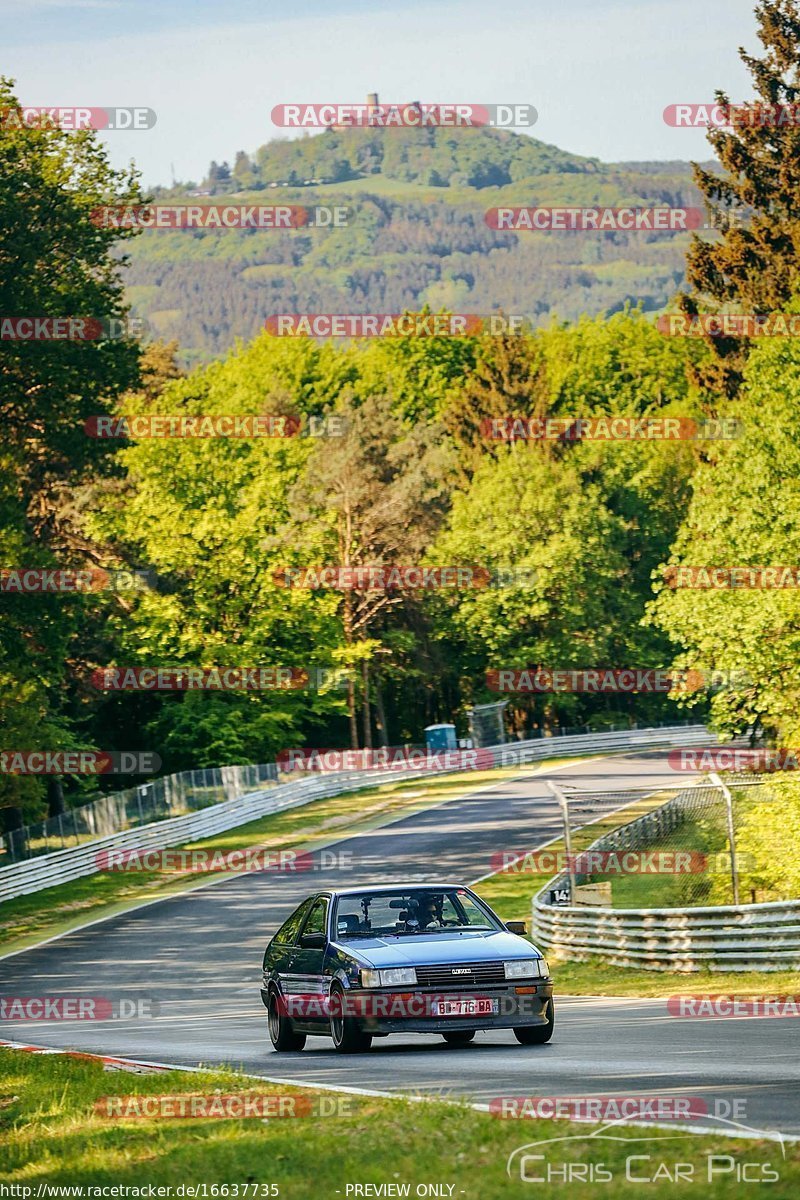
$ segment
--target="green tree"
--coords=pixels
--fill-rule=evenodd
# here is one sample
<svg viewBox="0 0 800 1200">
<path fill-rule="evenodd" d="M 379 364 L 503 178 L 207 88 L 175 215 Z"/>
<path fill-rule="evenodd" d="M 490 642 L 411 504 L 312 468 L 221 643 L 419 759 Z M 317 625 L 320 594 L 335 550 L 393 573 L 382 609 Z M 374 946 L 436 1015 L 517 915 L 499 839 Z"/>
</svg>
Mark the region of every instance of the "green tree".
<svg viewBox="0 0 800 1200">
<path fill-rule="evenodd" d="M 462 471 L 468 476 L 484 455 L 501 443 L 493 443 L 487 436 L 487 423 L 493 419 L 514 416 L 537 418 L 548 415 L 553 401 L 548 389 L 544 357 L 543 338 L 509 333 L 497 337 L 486 334 L 478 340 L 473 367 L 445 410 L 442 423 L 451 434 L 458 449 Z"/>
<path fill-rule="evenodd" d="M 3 340 L 0 373 L 0 543 L 4 567 L 78 567 L 98 561 L 99 550 L 85 536 L 80 492 L 88 479 L 113 472 L 113 454 L 106 444 L 87 438 L 82 425 L 87 416 L 110 412 L 116 397 L 138 380 L 139 347 L 131 337 L 109 337 L 105 326 L 102 336 L 88 340 Z M 135 172 L 112 171 L 101 143 L 93 131 L 65 132 L 56 126 L 25 127 L 10 81 L 2 79 L 0 83 L 0 290 L 1 317 L 89 318 L 124 326 L 125 311 L 117 243 L 131 235 L 93 222 L 92 213 L 103 206 L 141 202 Z M 91 639 L 100 606 L 95 598 L 72 595 L 0 595 L 0 646 L 1 744 L 10 748 L 70 748 L 79 737 L 84 704 L 80 681 L 86 644 Z M 42 782 L 19 776 L 0 776 L 0 803 L 12 808 L 11 822 L 19 820 L 21 806 L 31 813 L 45 794 Z"/>
<path fill-rule="evenodd" d="M 755 347 L 745 368 L 744 385 L 736 403 L 736 413 L 743 423 L 742 437 L 724 444 L 695 474 L 691 504 L 669 558 L 656 575 L 657 598 L 651 607 L 651 620 L 671 638 L 676 651 L 676 666 L 730 672 L 731 686 L 720 689 L 711 702 L 715 726 L 724 735 L 743 731 L 750 725 L 761 725 L 770 735 L 791 747 L 800 733 L 800 678 L 796 669 L 800 650 L 800 604 L 796 588 L 748 586 L 700 588 L 688 586 L 693 577 L 679 569 L 691 567 L 724 568 L 743 566 L 792 567 L 800 558 L 800 449 L 795 435 L 800 408 L 800 350 L 792 340 L 778 340 Z"/>
<path fill-rule="evenodd" d="M 518 443 L 478 466 L 467 491 L 455 493 L 449 525 L 433 547 L 437 560 L 472 565 L 500 573 L 502 585 L 463 591 L 453 598 L 442 598 L 440 637 L 457 634 L 472 675 L 502 668 L 576 669 L 613 663 L 615 616 L 628 573 L 622 550 L 622 525 L 604 504 L 598 486 L 584 484 L 573 465 L 544 456 L 537 446 Z M 531 709 L 549 725 L 557 712 L 568 713 L 575 710 L 575 698 L 562 695 L 519 704 L 521 719 Z"/>
<path fill-rule="evenodd" d="M 314 544 L 324 563 L 346 568 L 373 565 L 409 566 L 418 563 L 442 523 L 449 499 L 448 477 L 451 470 L 449 449 L 436 425 L 419 422 L 409 428 L 396 414 L 396 403 L 388 396 L 373 396 L 359 402 L 344 396 L 336 411 L 347 423 L 347 437 L 328 443 L 321 442 L 309 458 L 303 475 L 292 497 L 292 507 L 300 522 L 291 526 L 291 538 L 307 552 Z M 345 644 L 342 659 L 351 670 L 348 693 L 351 746 L 358 747 L 356 691 L 351 671 L 360 667 L 364 745 L 372 746 L 370 664 L 374 659 L 378 691 L 376 695 L 380 728 L 386 733 L 380 687 L 383 655 L 391 655 L 391 637 L 384 646 L 375 631 L 392 627 L 390 611 L 413 603 L 398 591 L 345 589 L 337 599 Z M 309 522 L 317 535 L 303 538 L 299 531 Z"/>
<path fill-rule="evenodd" d="M 130 443 L 121 455 L 128 474 L 121 488 L 107 492 L 92 525 L 94 535 L 116 544 L 128 558 L 154 570 L 157 585 L 135 597 L 132 610 L 110 623 L 95 664 L 218 667 L 285 667 L 332 666 L 341 633 L 332 600 L 279 587 L 274 575 L 290 561 L 284 531 L 291 517 L 289 495 L 315 445 L 313 437 L 291 437 L 142 439 Z M 116 725 L 141 727 L 169 770 L 246 761 L 267 761 L 309 727 L 322 724 L 344 704 L 334 691 L 277 691 L 183 695 L 115 696 L 106 706 Z M 348 376 L 347 357 L 312 342 L 290 342 L 263 336 L 222 362 L 167 382 L 160 394 L 132 393 L 121 403 L 120 414 L 283 416 L 306 420 L 332 404 Z"/>
<path fill-rule="evenodd" d="M 396 413 L 404 420 L 428 422 L 441 419 L 446 410 L 459 394 L 474 367 L 476 351 L 476 338 L 469 336 L 444 336 L 428 337 L 401 336 L 394 338 L 376 338 L 361 345 L 357 361 L 357 376 L 354 380 L 354 394 L 365 399 L 375 394 L 391 395 Z M 420 310 L 424 315 L 430 311 L 427 306 Z"/>
<path fill-rule="evenodd" d="M 720 236 L 710 241 L 695 235 L 687 259 L 687 275 L 692 291 L 679 299 L 684 312 L 719 311 L 731 307 L 746 312 L 777 312 L 790 301 L 798 286 L 800 231 L 800 128 L 793 119 L 780 123 L 768 117 L 783 105 L 790 114 L 800 98 L 800 11 L 795 0 L 763 0 L 755 7 L 759 37 L 765 52 L 759 59 L 740 48 L 739 55 L 752 76 L 756 98 L 740 111 L 732 129 L 711 128 L 707 137 L 722 169 L 694 166 L 694 175 Z M 709 389 L 731 396 L 739 389 L 748 344 L 737 338 L 708 337 L 712 355 L 697 376 Z M 731 101 L 723 91 L 714 93 L 718 104 L 727 107 Z"/>
<path fill-rule="evenodd" d="M 248 155 L 245 151 L 240 150 L 236 153 L 234 165 L 232 172 L 232 177 L 236 184 L 241 188 L 248 189 L 253 187 L 257 177 L 252 163 Z"/>
</svg>

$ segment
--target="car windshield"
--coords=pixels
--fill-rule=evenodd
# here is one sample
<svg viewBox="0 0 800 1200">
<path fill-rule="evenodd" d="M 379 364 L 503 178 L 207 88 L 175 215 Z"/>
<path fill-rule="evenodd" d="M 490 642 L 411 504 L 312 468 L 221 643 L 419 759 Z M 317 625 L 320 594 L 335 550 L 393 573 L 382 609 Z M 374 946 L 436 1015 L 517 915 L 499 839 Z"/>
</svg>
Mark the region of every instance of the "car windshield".
<svg viewBox="0 0 800 1200">
<path fill-rule="evenodd" d="M 338 899 L 335 928 L 337 940 L 346 940 L 361 937 L 380 937 L 430 933 L 448 929 L 493 930 L 502 928 L 487 910 L 481 907 L 465 889 L 458 888 L 439 890 L 413 888 L 406 891 L 373 891 L 343 896 Z"/>
</svg>

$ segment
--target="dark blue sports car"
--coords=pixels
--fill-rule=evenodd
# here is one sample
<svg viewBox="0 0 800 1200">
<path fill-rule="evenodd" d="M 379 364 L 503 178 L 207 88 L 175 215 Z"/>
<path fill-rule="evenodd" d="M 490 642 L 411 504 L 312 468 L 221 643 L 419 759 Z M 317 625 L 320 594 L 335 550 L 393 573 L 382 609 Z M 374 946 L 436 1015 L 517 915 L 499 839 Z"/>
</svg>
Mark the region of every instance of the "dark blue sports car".
<svg viewBox="0 0 800 1200">
<path fill-rule="evenodd" d="M 270 1038 L 276 1051 L 302 1050 L 308 1035 L 330 1036 L 339 1052 L 369 1050 L 373 1038 L 403 1032 L 438 1033 L 451 1045 L 467 1045 L 479 1029 L 511 1028 L 521 1045 L 544 1044 L 553 1033 L 553 989 L 548 967 L 540 953 L 524 938 L 524 922 L 503 923 L 475 893 L 462 885 L 410 885 L 365 887 L 317 893 L 304 900 L 269 942 L 264 956 L 261 995 L 267 1009 Z"/>
</svg>

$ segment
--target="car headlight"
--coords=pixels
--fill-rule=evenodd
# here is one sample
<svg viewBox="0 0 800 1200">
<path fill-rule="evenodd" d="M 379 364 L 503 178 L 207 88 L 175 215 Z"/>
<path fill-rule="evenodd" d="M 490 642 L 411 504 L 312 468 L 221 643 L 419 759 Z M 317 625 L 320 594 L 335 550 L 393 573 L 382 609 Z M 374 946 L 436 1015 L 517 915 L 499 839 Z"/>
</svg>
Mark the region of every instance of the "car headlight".
<svg viewBox="0 0 800 1200">
<path fill-rule="evenodd" d="M 363 987 L 368 988 L 415 985 L 417 981 L 415 968 L 394 968 L 385 970 L 379 970 L 361 969 L 361 982 Z"/>
<path fill-rule="evenodd" d="M 506 980 L 525 978 L 538 978 L 548 975 L 546 960 L 541 959 L 516 960 L 504 962 L 504 971 Z"/>
</svg>

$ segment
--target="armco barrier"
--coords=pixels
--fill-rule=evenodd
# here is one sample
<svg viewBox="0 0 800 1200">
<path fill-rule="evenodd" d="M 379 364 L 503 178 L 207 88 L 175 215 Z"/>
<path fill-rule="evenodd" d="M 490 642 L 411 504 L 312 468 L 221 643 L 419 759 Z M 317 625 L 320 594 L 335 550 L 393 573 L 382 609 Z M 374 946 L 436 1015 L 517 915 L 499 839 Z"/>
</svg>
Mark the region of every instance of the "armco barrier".
<svg viewBox="0 0 800 1200">
<path fill-rule="evenodd" d="M 124 790 L 108 793 L 88 803 L 72 807 L 53 817 L 7 831 L 3 836 L 4 852 L 0 867 L 27 860 L 37 854 L 63 849 L 157 821 L 179 816 L 256 791 L 279 781 L 278 764 L 269 763 L 193 769 L 146 780 Z"/>
<path fill-rule="evenodd" d="M 140 850 L 166 849 L 199 840 L 260 818 L 320 799 L 398 779 L 413 779 L 432 774 L 430 770 L 414 767 L 400 768 L 322 774 L 252 793 L 192 813 L 128 830 L 66 849 L 0 868 L 0 902 L 96 873 L 99 852 L 113 849 Z M 514 742 L 477 752 L 483 760 L 490 753 L 493 767 L 511 766 L 556 757 L 674 746 L 697 746 L 709 744 L 710 735 L 704 727 L 685 725 Z M 454 766 L 448 770 L 458 772 L 464 767 Z"/>
<path fill-rule="evenodd" d="M 756 904 L 638 909 L 615 909 L 601 906 L 551 905 L 548 900 L 550 890 L 566 885 L 566 871 L 552 879 L 532 900 L 532 939 L 545 953 L 579 962 L 600 956 L 611 965 L 661 971 L 776 971 L 800 966 L 800 900 Z M 704 807 L 713 788 L 707 785 L 687 790 L 652 812 L 595 841 L 584 853 L 594 850 L 624 850 L 647 845 L 649 835 L 672 828 L 678 808 Z"/>
<path fill-rule="evenodd" d="M 800 900 L 749 905 L 674 909 L 616 910 L 605 908 L 549 907 L 541 902 L 541 893 L 534 899 L 532 937 L 541 950 L 582 962 L 598 955 L 612 965 L 656 970 L 694 972 L 704 969 L 715 971 L 777 971 L 800 966 Z"/>
</svg>

